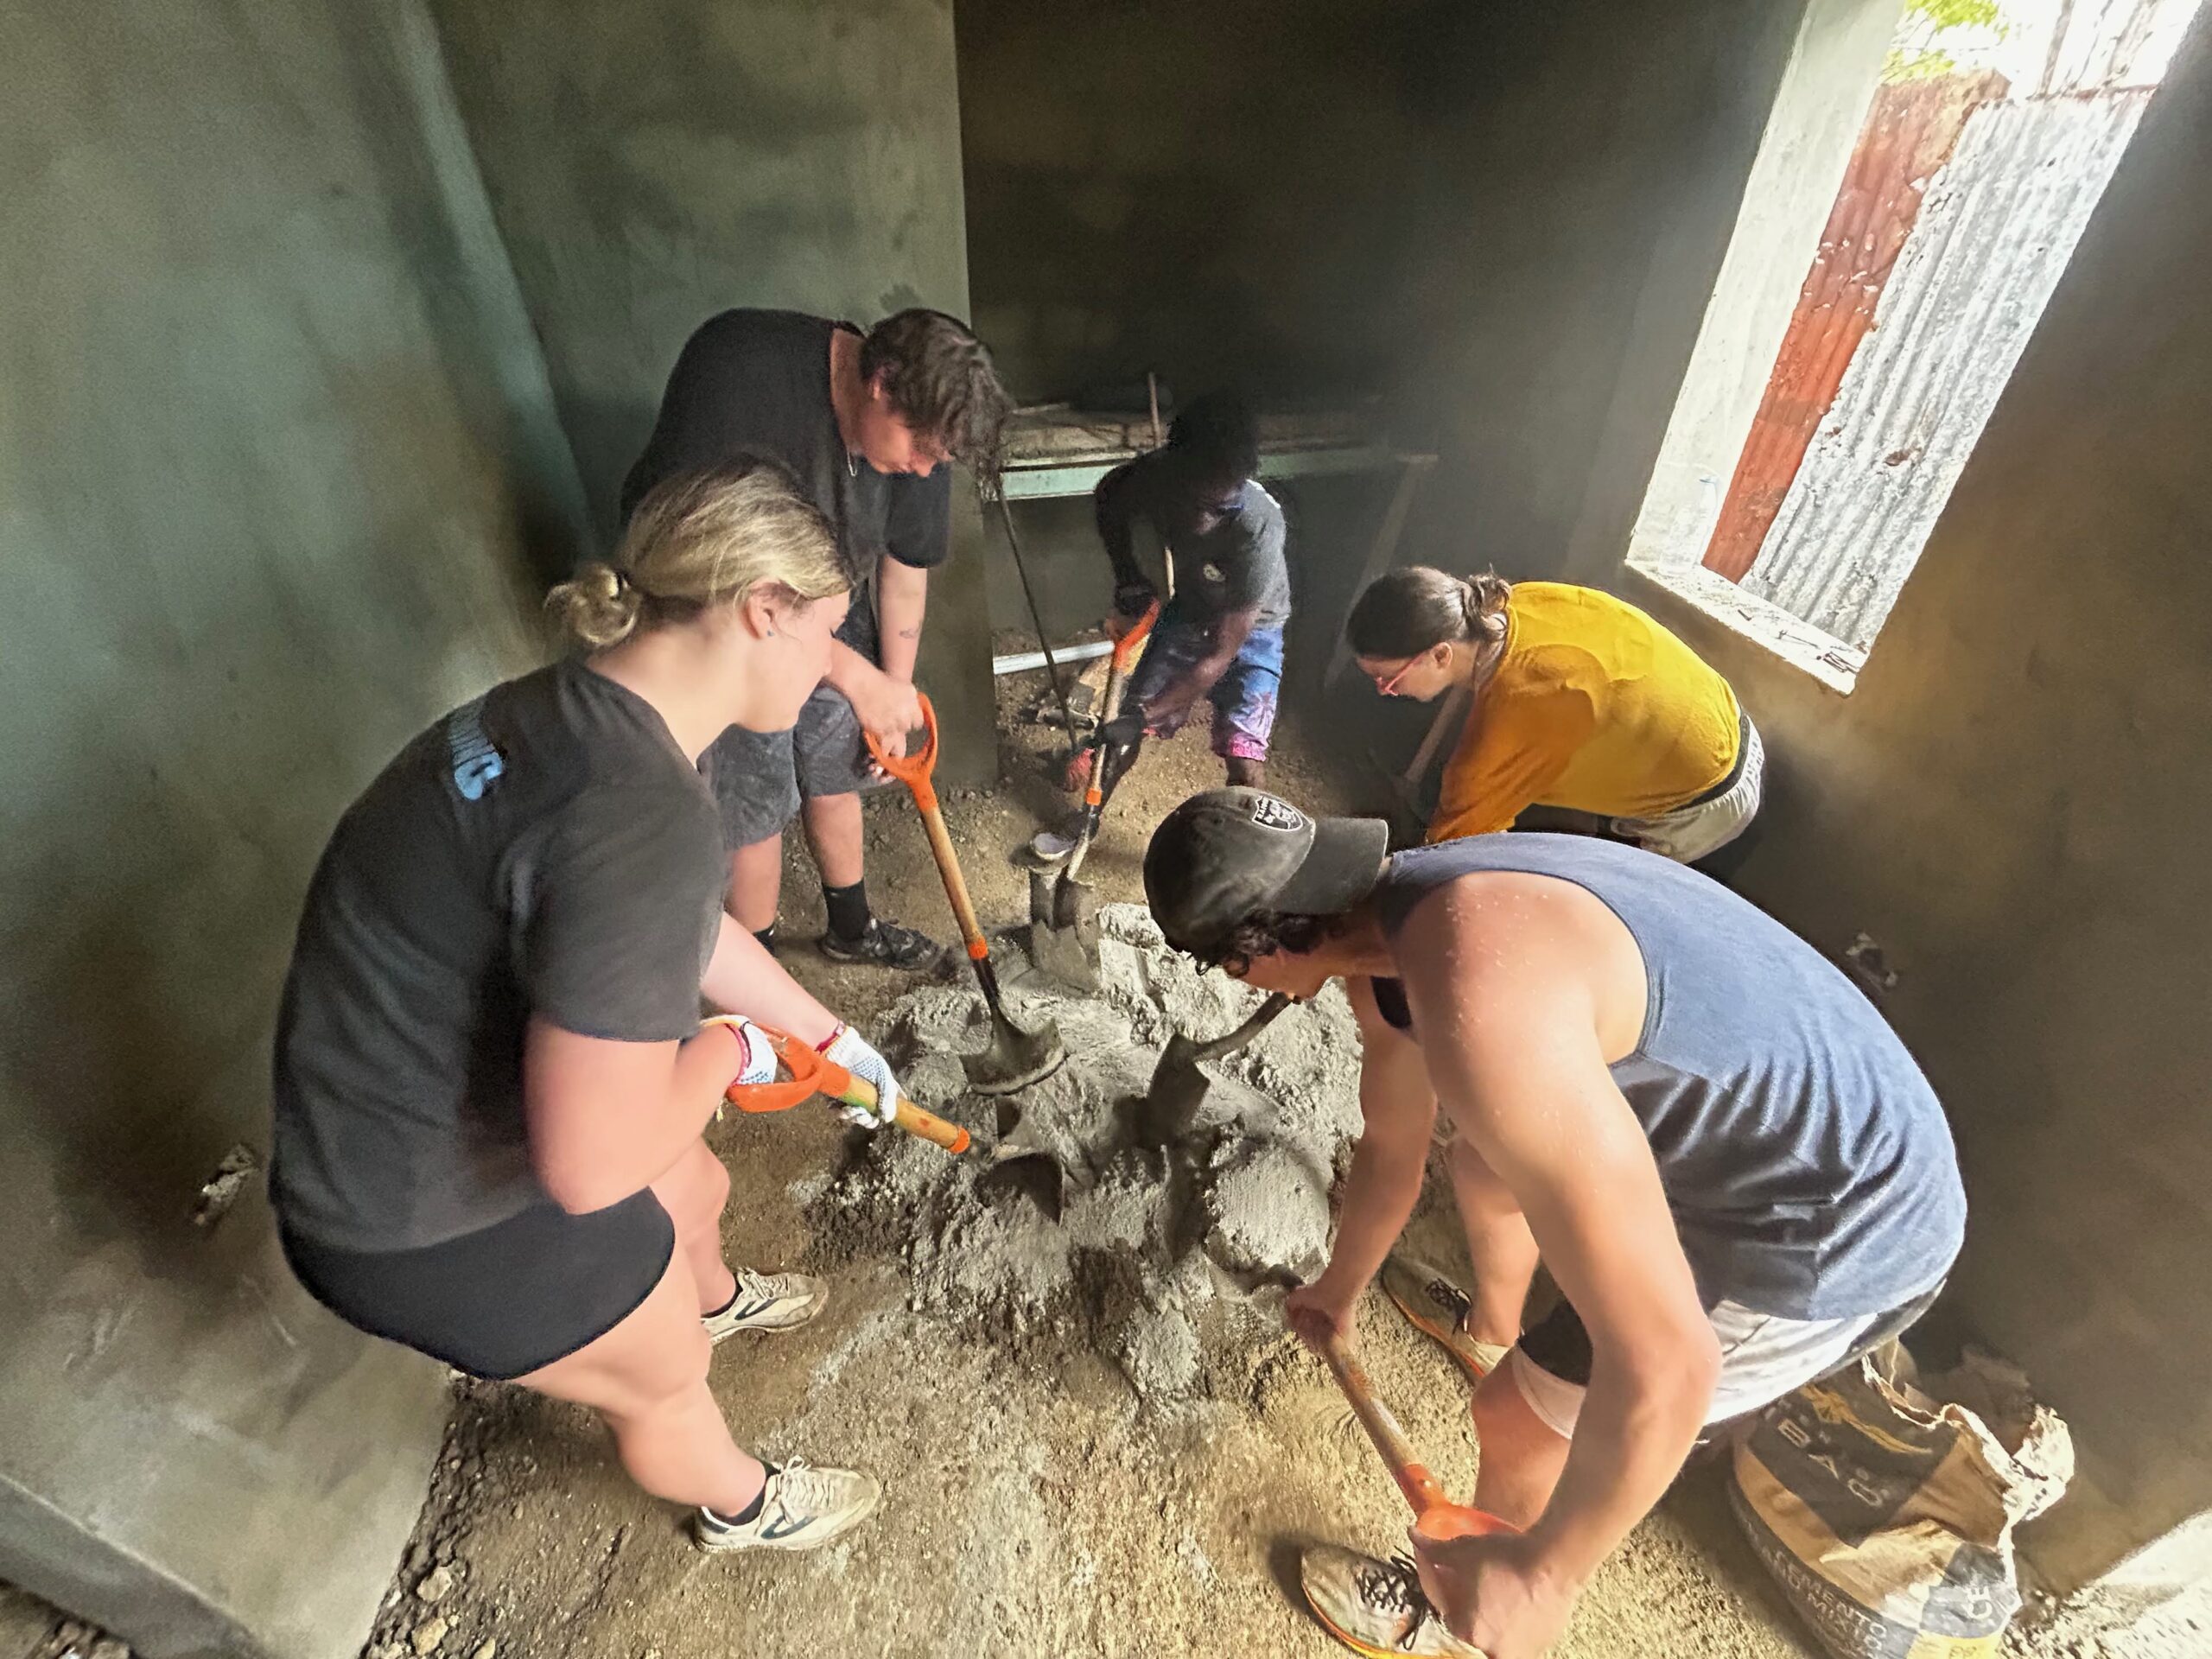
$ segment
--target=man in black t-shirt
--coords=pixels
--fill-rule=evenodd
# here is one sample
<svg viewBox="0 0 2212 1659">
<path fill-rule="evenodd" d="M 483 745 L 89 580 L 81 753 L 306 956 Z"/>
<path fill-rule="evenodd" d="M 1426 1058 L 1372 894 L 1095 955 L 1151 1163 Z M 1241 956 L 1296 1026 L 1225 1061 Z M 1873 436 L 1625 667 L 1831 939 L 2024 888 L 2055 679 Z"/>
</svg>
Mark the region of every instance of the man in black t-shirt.
<svg viewBox="0 0 2212 1659">
<path fill-rule="evenodd" d="M 783 830 L 801 815 L 823 885 L 830 925 L 820 944 L 832 960 L 913 968 L 934 960 L 939 948 L 923 934 L 872 916 L 866 896 L 860 790 L 874 773 L 861 736 L 864 729 L 895 754 L 921 720 L 912 680 L 931 571 L 948 556 L 951 461 L 988 476 L 1007 404 L 985 347 L 964 325 L 942 313 L 918 308 L 895 314 L 870 331 L 793 312 L 734 309 L 709 319 L 684 346 L 666 387 L 655 429 L 622 488 L 624 516 L 662 480 L 749 451 L 787 465 L 835 529 L 855 596 L 830 672 L 791 732 L 765 734 L 733 728 L 713 747 L 705 768 L 719 802 L 731 870 L 725 906 L 739 921 L 772 944 L 779 906 Z"/>
</svg>

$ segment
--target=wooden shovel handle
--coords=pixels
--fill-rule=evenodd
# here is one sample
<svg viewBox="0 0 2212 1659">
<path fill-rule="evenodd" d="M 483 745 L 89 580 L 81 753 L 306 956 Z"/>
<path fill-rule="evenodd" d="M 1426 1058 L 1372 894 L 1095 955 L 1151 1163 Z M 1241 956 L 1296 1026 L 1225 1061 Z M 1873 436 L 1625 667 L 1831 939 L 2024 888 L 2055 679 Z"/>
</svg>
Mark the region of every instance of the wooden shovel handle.
<svg viewBox="0 0 2212 1659">
<path fill-rule="evenodd" d="M 1486 1512 L 1452 1503 L 1432 1471 L 1421 1462 L 1396 1418 L 1376 1396 L 1362 1364 L 1345 1338 L 1331 1336 L 1319 1349 L 1345 1397 L 1414 1513 L 1416 1529 L 1433 1540 L 1513 1530 L 1510 1524 Z"/>
<path fill-rule="evenodd" d="M 791 1081 L 757 1084 L 732 1084 L 725 1097 L 741 1110 L 752 1113 L 781 1111 L 818 1094 L 874 1111 L 880 1097 L 874 1085 L 788 1033 L 765 1026 L 760 1027 L 791 1076 Z M 893 1121 L 896 1127 L 956 1154 L 964 1154 L 972 1143 L 969 1130 L 902 1099 L 897 1105 Z"/>
</svg>

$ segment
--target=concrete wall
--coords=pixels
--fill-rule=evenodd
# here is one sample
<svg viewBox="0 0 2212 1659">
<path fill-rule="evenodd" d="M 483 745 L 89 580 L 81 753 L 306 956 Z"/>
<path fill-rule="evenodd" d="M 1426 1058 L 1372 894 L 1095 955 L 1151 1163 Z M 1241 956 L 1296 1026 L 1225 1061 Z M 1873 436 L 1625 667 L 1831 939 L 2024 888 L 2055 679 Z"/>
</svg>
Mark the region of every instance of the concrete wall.
<svg viewBox="0 0 2212 1659">
<path fill-rule="evenodd" d="M 1883 1004 L 1938 1084 L 1956 1126 L 1972 1206 L 1968 1244 L 1949 1299 L 1955 1321 L 2018 1359 L 2075 1429 L 2082 1464 L 2073 1494 L 2028 1536 L 2031 1559 L 2063 1587 L 2099 1574 L 2120 1554 L 2212 1508 L 2212 1341 L 2202 1281 L 2212 1249 L 2212 868 L 2202 851 L 2212 814 L 2212 20 L 2203 19 L 2140 126 L 1851 696 L 1840 697 L 1631 576 L 1628 591 L 1664 612 L 1737 683 L 1767 733 L 1774 772 L 1760 839 L 1738 881 L 1751 895 L 1832 952 L 1866 931 L 1900 976 Z M 2207 1569 L 2201 1527 L 2190 1569 Z"/>
<path fill-rule="evenodd" d="M 563 569 L 579 544 L 582 509 L 534 346 L 461 138 L 426 18 L 402 0 L 83 0 L 0 11 L 0 169 L 10 192 L 0 304 L 0 1210 L 8 1217 L 0 1325 L 0 1573 L 121 1632 L 146 1654 L 338 1656 L 357 1648 L 419 1504 L 444 1413 L 436 1368 L 353 1334 L 309 1303 L 278 1260 L 258 1182 L 212 1230 L 190 1220 L 198 1186 L 233 1142 L 265 1147 L 269 1040 L 299 896 L 336 814 L 397 745 L 446 705 L 535 659 L 531 568 Z"/>
<path fill-rule="evenodd" d="M 1057 0 L 961 0 L 957 9 L 973 287 L 977 315 L 1022 397 L 1042 400 L 1156 370 L 1187 396 L 1216 381 L 1239 381 L 1256 391 L 1296 392 L 1376 382 L 1394 356 L 1392 300 L 1376 288 L 1407 227 L 1395 202 L 1416 140 L 1406 80 L 1408 38 L 1425 7 L 1413 0 L 1350 7 L 1313 0 L 1143 0 L 1108 7 Z"/>
<path fill-rule="evenodd" d="M 950 0 L 876 0 L 824 6 L 810 0 L 432 0 L 457 93 L 602 537 L 613 535 L 620 480 L 643 444 L 678 349 L 700 321 L 732 305 L 784 307 L 868 322 L 914 303 L 966 315 L 969 306 L 957 89 Z M 972 784 L 993 774 L 984 575 L 969 514 L 955 558 L 935 579 L 920 676 L 946 725 L 946 777 Z"/>
</svg>

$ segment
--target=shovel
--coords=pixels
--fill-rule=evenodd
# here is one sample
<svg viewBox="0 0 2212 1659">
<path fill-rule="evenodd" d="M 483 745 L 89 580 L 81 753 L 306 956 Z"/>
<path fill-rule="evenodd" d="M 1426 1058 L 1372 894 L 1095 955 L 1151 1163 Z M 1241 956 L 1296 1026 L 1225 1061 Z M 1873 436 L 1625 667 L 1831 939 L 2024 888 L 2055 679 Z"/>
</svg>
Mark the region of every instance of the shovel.
<svg viewBox="0 0 2212 1659">
<path fill-rule="evenodd" d="M 938 748 L 938 726 L 930 698 L 919 696 L 927 736 L 920 753 L 902 758 L 890 757 L 870 734 L 866 740 L 875 761 L 886 772 L 906 785 L 912 794 L 992 1020 L 992 1038 L 987 1048 L 962 1058 L 970 1086 L 982 1094 L 1007 1095 L 1051 1075 L 1064 1065 L 1067 1055 L 1057 1027 L 1049 1021 L 1034 1033 L 1021 1030 L 1006 1014 L 987 941 L 976 916 L 931 779 Z"/>
<path fill-rule="evenodd" d="M 1030 877 L 1031 924 L 1029 939 L 1032 959 L 1039 970 L 1079 990 L 1094 993 L 1100 988 L 1096 963 L 1097 941 L 1096 892 L 1077 879 L 1099 826 L 1103 812 L 1105 761 L 1129 667 L 1159 617 L 1157 601 L 1115 642 L 1090 756 L 1081 824 L 1072 849 L 1058 871 L 1033 870 Z"/>
<path fill-rule="evenodd" d="M 877 1091 L 870 1083 L 786 1033 L 756 1023 L 791 1078 L 759 1084 L 732 1083 L 725 1093 L 726 1102 L 748 1115 L 785 1111 L 818 1094 L 873 1110 L 878 1103 Z M 899 1101 L 893 1121 L 896 1127 L 957 1155 L 968 1152 L 972 1141 L 968 1130 L 903 1098 Z"/>
<path fill-rule="evenodd" d="M 1516 1530 L 1510 1524 L 1489 1512 L 1450 1502 L 1440 1481 L 1420 1460 L 1395 1416 L 1375 1395 L 1364 1370 L 1346 1338 L 1332 1335 L 1319 1344 L 1317 1350 L 1416 1516 L 1415 1526 L 1423 1536 L 1434 1541 Z"/>
<path fill-rule="evenodd" d="M 1200 1126 L 1202 1110 L 1213 1083 L 1199 1064 L 1239 1049 L 1255 1037 L 1290 1004 L 1287 995 L 1273 992 L 1243 1023 L 1224 1035 L 1201 1042 L 1178 1031 L 1171 1036 L 1158 1061 L 1145 1100 L 1139 1110 L 1137 1128 L 1140 1137 L 1148 1144 L 1166 1147 Z"/>
</svg>

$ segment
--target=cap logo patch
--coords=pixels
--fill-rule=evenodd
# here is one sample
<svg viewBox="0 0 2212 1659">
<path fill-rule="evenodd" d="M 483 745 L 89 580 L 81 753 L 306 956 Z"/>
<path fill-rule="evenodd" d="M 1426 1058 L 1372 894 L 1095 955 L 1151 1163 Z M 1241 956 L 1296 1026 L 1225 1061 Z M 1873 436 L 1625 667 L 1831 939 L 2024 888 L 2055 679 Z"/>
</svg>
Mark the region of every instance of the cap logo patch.
<svg viewBox="0 0 2212 1659">
<path fill-rule="evenodd" d="M 1254 823 L 1278 830 L 1296 831 L 1303 829 L 1306 823 L 1305 816 L 1285 802 L 1270 796 L 1260 796 L 1252 802 L 1250 817 Z"/>
</svg>

